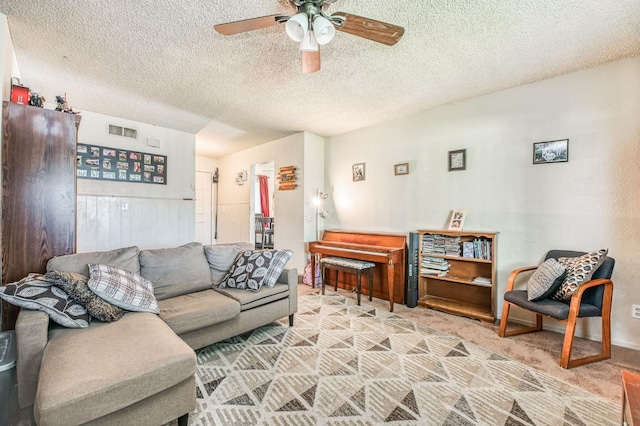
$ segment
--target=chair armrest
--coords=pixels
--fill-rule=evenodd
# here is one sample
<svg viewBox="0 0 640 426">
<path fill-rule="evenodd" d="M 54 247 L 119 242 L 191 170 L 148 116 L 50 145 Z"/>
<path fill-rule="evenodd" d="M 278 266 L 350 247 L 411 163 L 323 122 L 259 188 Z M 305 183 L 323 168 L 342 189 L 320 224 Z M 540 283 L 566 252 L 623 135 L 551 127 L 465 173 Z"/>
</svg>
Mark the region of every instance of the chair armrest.
<svg viewBox="0 0 640 426">
<path fill-rule="evenodd" d="M 525 272 L 537 269 L 539 267 L 537 266 L 527 266 L 529 267 L 525 267 L 513 270 L 510 275 L 508 279 L 507 286 L 505 291 L 509 291 L 513 290 L 517 276 L 522 273 Z"/>
<path fill-rule="evenodd" d="M 613 283 L 610 279 L 594 279 L 580 285 L 576 291 L 573 294 L 570 300 L 570 311 L 569 316 L 577 316 L 581 302 L 582 297 L 584 292 L 590 288 L 602 285 L 606 286 L 605 287 L 602 306 L 603 315 L 609 313 L 612 301 Z"/>
</svg>

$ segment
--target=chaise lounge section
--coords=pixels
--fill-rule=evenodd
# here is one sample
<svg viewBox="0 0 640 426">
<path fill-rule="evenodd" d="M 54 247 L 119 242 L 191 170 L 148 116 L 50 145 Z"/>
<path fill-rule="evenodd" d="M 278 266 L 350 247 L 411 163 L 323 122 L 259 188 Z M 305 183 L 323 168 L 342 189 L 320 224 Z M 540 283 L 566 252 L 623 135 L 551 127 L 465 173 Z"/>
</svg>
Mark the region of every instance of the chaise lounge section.
<svg viewBox="0 0 640 426">
<path fill-rule="evenodd" d="M 189 412 L 196 408 L 195 384 L 196 350 L 288 316 L 291 326 L 297 307 L 297 270 L 284 268 L 271 288 L 264 286 L 258 291 L 234 288 L 219 288 L 239 253 L 253 249 L 251 245 L 241 243 L 205 246 L 195 243 L 174 248 L 142 251 L 135 246 L 104 252 L 84 253 L 53 258 L 47 265 L 48 271 L 88 273 L 87 265 L 93 263 L 104 264 L 139 274 L 152 282 L 160 313 L 128 312 L 119 320 L 106 323 L 94 319 L 87 328 L 66 328 L 52 323 L 45 312 L 22 308 L 17 320 L 16 330 L 18 349 L 17 364 L 18 398 L 21 409 L 34 404 L 34 417 L 38 425 L 103 424 L 115 425 L 159 425 L 178 418 L 180 424 L 186 424 Z"/>
</svg>

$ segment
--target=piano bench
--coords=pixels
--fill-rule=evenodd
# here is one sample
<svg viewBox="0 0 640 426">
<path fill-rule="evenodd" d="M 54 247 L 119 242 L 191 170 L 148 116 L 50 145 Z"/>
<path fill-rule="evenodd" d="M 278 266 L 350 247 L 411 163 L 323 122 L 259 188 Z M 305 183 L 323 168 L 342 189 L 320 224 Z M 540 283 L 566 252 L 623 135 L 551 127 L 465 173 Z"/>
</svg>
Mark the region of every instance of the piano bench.
<svg viewBox="0 0 640 426">
<path fill-rule="evenodd" d="M 326 257 L 321 259 L 322 271 L 322 294 L 325 295 L 325 286 L 326 280 L 325 269 L 336 270 L 335 289 L 337 292 L 338 276 L 338 271 L 340 271 L 357 275 L 357 285 L 356 289 L 357 301 L 357 305 L 360 305 L 361 293 L 361 276 L 363 273 L 367 274 L 369 283 L 369 300 L 372 301 L 373 277 L 373 270 L 375 266 L 375 263 L 339 257 Z"/>
</svg>

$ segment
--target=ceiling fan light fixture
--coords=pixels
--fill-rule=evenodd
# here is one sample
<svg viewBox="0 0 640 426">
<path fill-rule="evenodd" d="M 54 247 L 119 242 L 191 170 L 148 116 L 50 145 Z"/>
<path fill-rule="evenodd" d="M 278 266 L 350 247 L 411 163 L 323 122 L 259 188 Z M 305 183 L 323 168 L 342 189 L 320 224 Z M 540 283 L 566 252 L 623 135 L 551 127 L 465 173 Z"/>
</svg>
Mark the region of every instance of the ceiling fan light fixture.
<svg viewBox="0 0 640 426">
<path fill-rule="evenodd" d="M 313 32 L 316 40 L 319 45 L 323 45 L 329 43 L 334 37 L 336 33 L 335 25 L 330 21 L 326 18 L 322 16 L 318 15 L 313 22 Z"/>
<path fill-rule="evenodd" d="M 298 13 L 288 19 L 285 28 L 288 35 L 293 41 L 299 42 L 303 41 L 305 36 L 308 31 L 309 25 L 309 21 L 308 16 L 304 13 Z"/>
<path fill-rule="evenodd" d="M 313 31 L 308 30 L 305 35 L 304 38 L 300 44 L 300 49 L 298 50 L 303 51 L 314 52 L 318 51 L 318 42 L 317 42 Z"/>
</svg>

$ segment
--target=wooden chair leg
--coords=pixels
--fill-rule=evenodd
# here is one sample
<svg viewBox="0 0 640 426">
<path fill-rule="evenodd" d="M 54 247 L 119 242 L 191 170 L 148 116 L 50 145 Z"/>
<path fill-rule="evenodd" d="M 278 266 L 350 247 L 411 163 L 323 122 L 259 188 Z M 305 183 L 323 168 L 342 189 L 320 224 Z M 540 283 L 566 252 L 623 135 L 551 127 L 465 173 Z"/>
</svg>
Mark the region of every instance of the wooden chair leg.
<svg viewBox="0 0 640 426">
<path fill-rule="evenodd" d="M 498 333 L 499 337 L 505 337 L 506 328 L 508 323 L 508 318 L 510 307 L 510 303 L 506 301 L 505 301 L 503 305 L 503 309 L 502 316 Z"/>
<path fill-rule="evenodd" d="M 574 340 L 576 323 L 576 319 L 575 317 L 572 319 L 570 318 L 567 323 L 561 355 L 561 359 L 560 363 L 561 367 L 566 369 L 569 368 L 570 358 L 572 349 L 572 345 Z"/>
<path fill-rule="evenodd" d="M 517 335 L 541 331 L 543 327 L 543 322 L 542 315 L 536 313 L 536 325 L 529 327 L 521 327 L 514 330 L 507 331 L 508 319 L 509 311 L 511 303 L 505 300 L 503 308 L 503 312 L 500 327 L 498 333 L 499 337 L 509 337 Z"/>
</svg>

